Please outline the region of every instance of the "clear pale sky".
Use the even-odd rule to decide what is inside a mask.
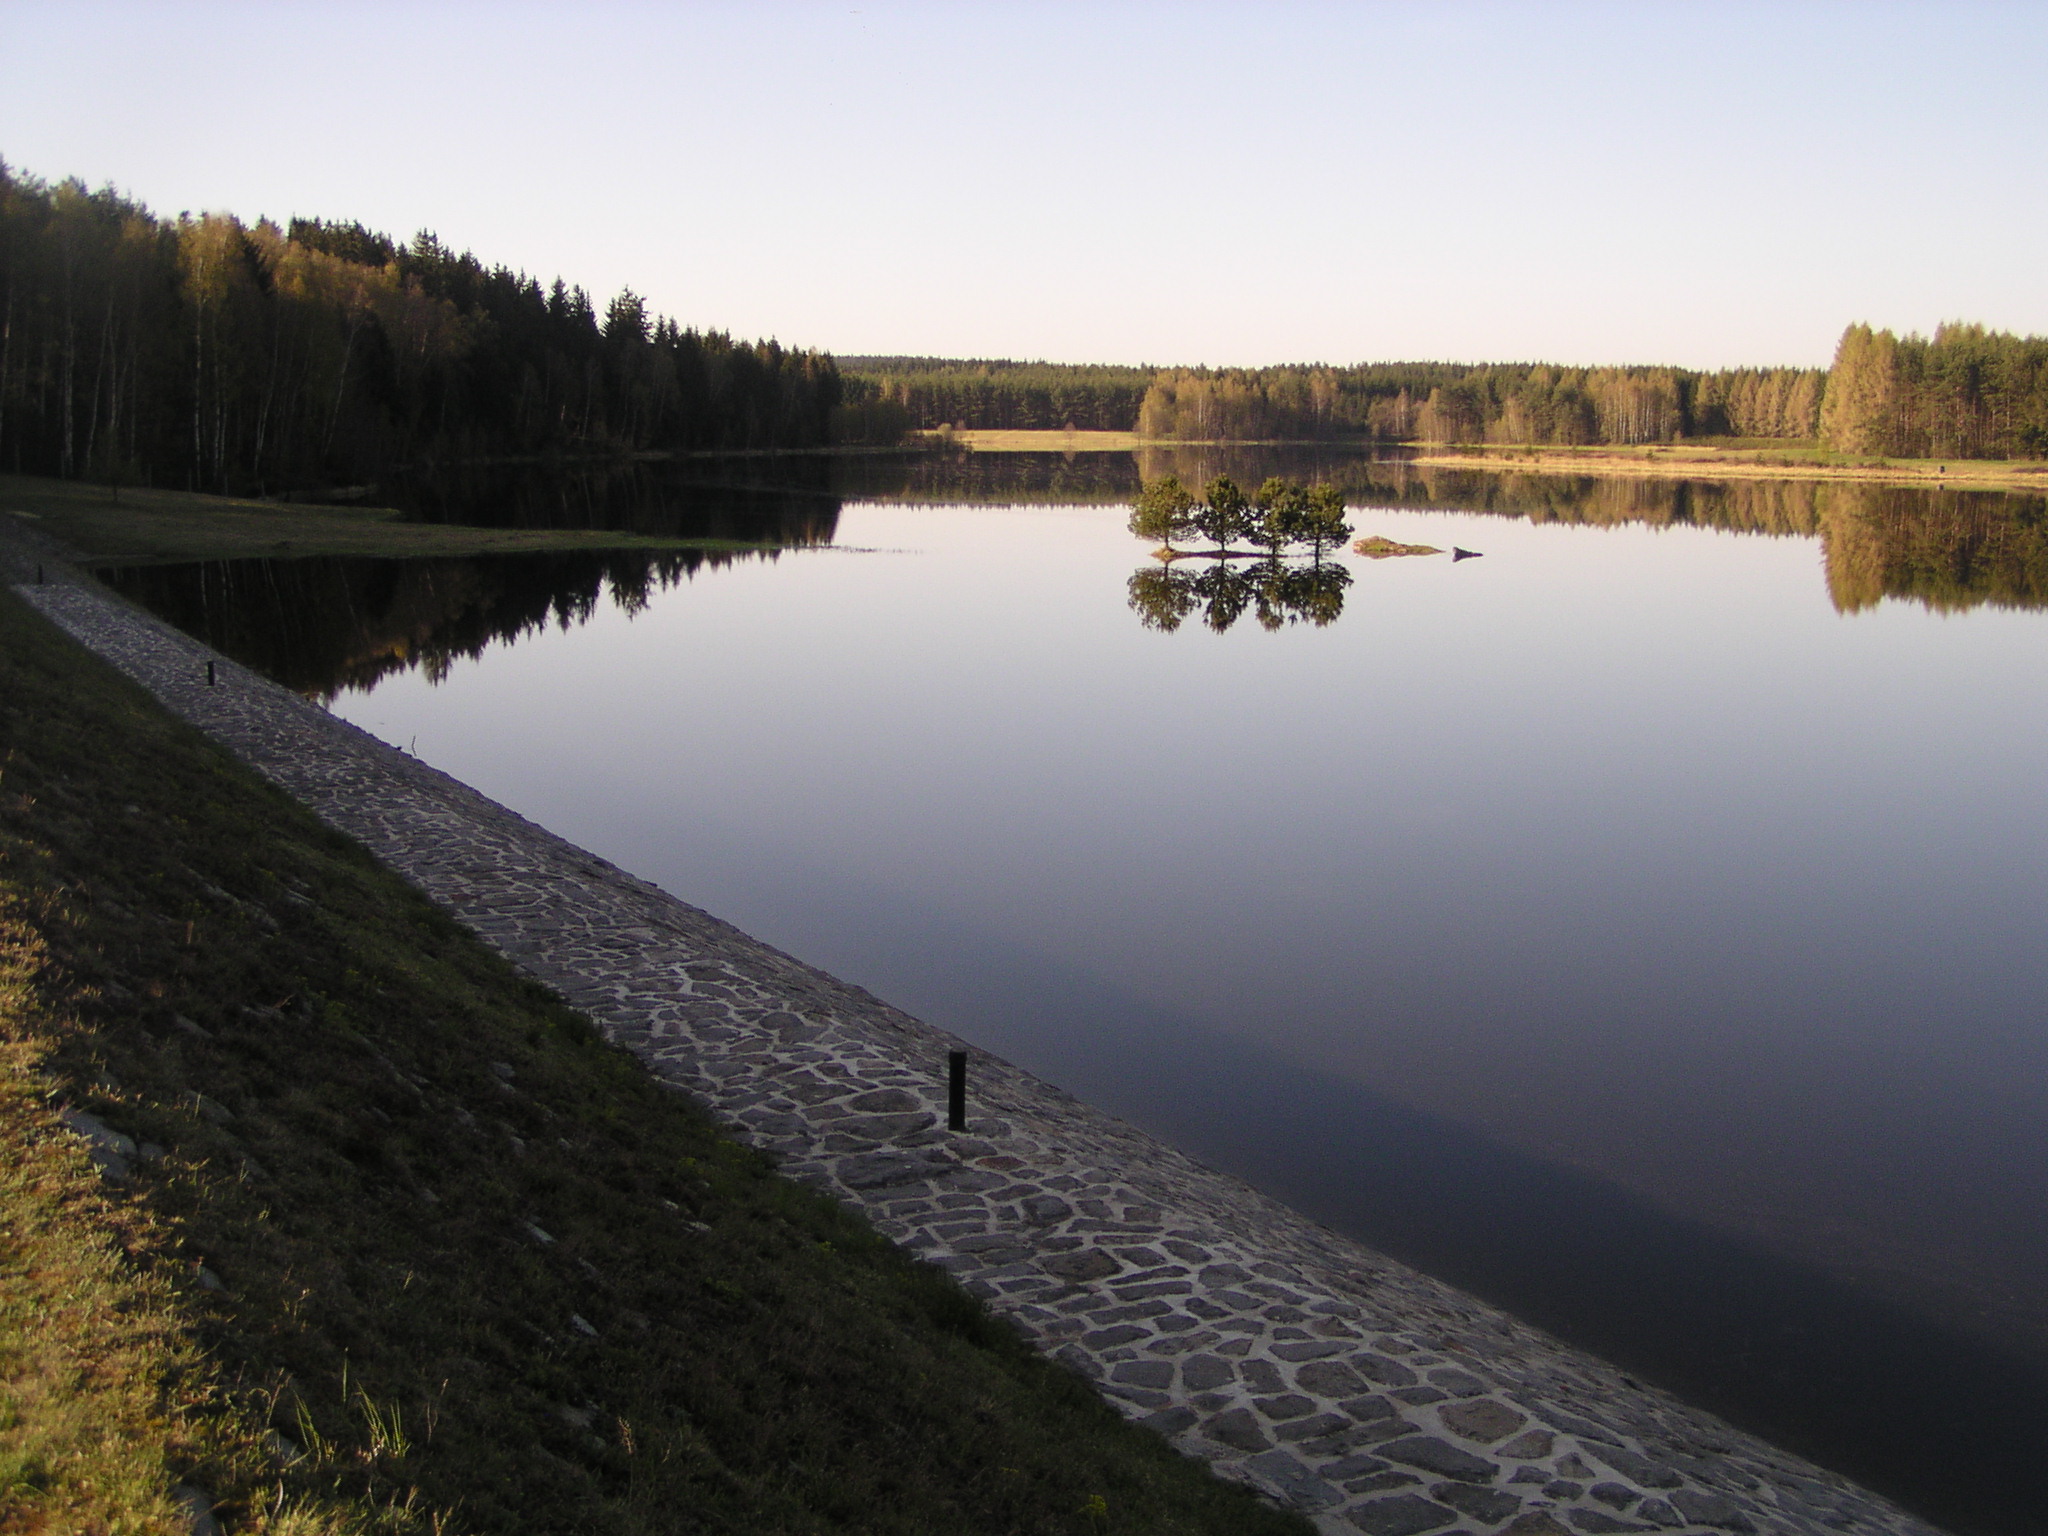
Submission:
[[[1926,330],[1948,317],[2048,333],[2048,4],[1773,3],[993,4],[251,4],[0,0],[0,155],[19,171],[116,185],[157,209],[352,218],[402,236],[425,227],[485,258],[609,294],[628,284],[681,321],[834,350],[1167,363],[1546,358],[1573,362],[1824,363],[1847,321]]]

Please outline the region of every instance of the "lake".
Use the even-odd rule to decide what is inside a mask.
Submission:
[[[1143,1124],[1317,1215],[1964,1530],[2033,1530],[2032,1477],[2048,1444],[2048,546],[2040,499],[1751,480],[1723,486],[1443,471],[1321,453],[1165,454],[734,463],[585,480],[513,470],[412,497],[423,516],[712,532],[782,541],[774,555],[507,557],[492,561],[275,562],[114,572],[121,589],[384,738],[683,898]],[[1445,550],[1411,558],[1333,557],[1329,575],[1197,589],[1202,561],[1163,567],[1123,527],[1140,474],[1327,475],[1348,487],[1357,532]]]

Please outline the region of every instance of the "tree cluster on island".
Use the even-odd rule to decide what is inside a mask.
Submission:
[[[1228,476],[1220,475],[1209,481],[1199,499],[1170,473],[1143,485],[1127,524],[1136,537],[1159,540],[1161,558],[1244,558],[1256,553],[1231,548],[1241,540],[1273,559],[1298,548],[1308,548],[1317,560],[1343,543],[1353,530],[1345,520],[1346,502],[1341,489],[1326,483],[1307,486],[1277,476],[1267,479],[1249,496]],[[1209,540],[1212,549],[1183,551],[1175,548],[1176,539],[1184,542],[1196,538]]]
[[[1199,499],[1170,473],[1143,485],[1127,524],[1134,536],[1161,542],[1155,555],[1162,565],[1138,570],[1128,582],[1128,602],[1147,628],[1171,633],[1198,611],[1209,630],[1223,633],[1248,611],[1269,632],[1298,621],[1322,628],[1341,615],[1350,572],[1322,558],[1351,535],[1343,492],[1327,483],[1310,486],[1273,476],[1249,496],[1227,475],[1210,480]],[[1209,549],[1178,549],[1175,543],[1207,539]],[[1176,561],[1204,561],[1201,570],[1175,569]],[[1305,563],[1284,558],[1303,550],[1312,557]]]

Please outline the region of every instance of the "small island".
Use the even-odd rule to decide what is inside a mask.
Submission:
[[[1381,536],[1372,536],[1353,543],[1353,552],[1374,560],[1398,557],[1435,555],[1444,552],[1438,547],[1416,544],[1403,544]]]

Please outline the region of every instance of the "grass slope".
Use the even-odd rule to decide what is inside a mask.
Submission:
[[[0,592],[0,1040],[0,1475],[0,1532],[164,1530],[174,1482],[203,1486],[230,1531],[918,1533],[1306,1532],[1109,1411],[1083,1382],[1038,1357],[938,1270],[911,1261],[833,1203],[789,1183],[398,880]],[[102,1190],[56,1113],[89,1114],[139,1144]]]
[[[665,538],[611,530],[507,529],[403,522],[396,509],[269,502],[146,488],[111,489],[94,483],[0,475],[0,512],[25,518],[96,562],[134,564],[272,556],[454,556],[551,550],[680,549],[731,550],[773,547],[728,540]]]

